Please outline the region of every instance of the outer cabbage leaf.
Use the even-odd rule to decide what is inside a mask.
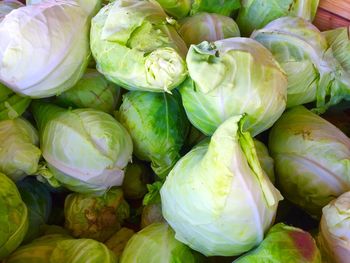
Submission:
[[[260,166],[252,138],[248,132],[242,132],[239,123],[241,116],[235,116],[224,122],[215,132],[210,141],[203,141],[182,158],[178,162],[168,176],[160,192],[163,216],[175,231],[178,240],[207,256],[216,255],[229,256],[238,255],[251,249],[263,240],[264,234],[273,223],[278,203],[282,198],[279,192],[272,184]]]
[[[254,144],[259,161],[262,168],[269,178],[270,180],[273,184],[275,183],[274,166],[274,161],[270,155],[268,150],[266,146],[261,142],[255,139],[254,140]]]
[[[323,33],[334,55],[346,72],[350,73],[350,46],[349,31],[349,27],[341,27],[335,29],[324,32]]]
[[[287,83],[286,76],[270,52],[256,41],[246,38],[231,38],[210,43],[205,41],[198,45],[191,47],[186,59],[190,76],[180,87],[180,91],[188,118],[194,126],[207,135],[213,134],[217,127],[228,118],[246,113],[247,117],[244,126],[244,130],[248,130],[254,136],[271,127],[284,111],[286,103]]]
[[[328,52],[334,56],[336,60],[336,69],[338,70],[337,79],[337,84],[344,88],[347,91],[350,84],[350,56],[349,54],[350,50],[349,27],[342,27],[336,29],[324,32],[323,33],[329,45],[329,49]],[[344,97],[345,99],[350,100],[349,92],[347,92]]]
[[[279,188],[285,197],[302,208],[314,217],[320,217],[322,207],[329,203],[332,199],[342,194],[350,189],[350,139],[337,128],[330,123],[303,107],[299,106],[291,109],[282,115],[270,132],[269,145],[270,152],[275,161],[275,168],[277,180],[279,183]]]

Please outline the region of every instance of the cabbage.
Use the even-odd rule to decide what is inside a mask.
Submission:
[[[339,62],[343,69],[349,74],[350,72],[350,48],[349,31],[349,27],[340,27],[335,29],[323,32],[324,37],[325,36],[328,43],[335,57]]]
[[[39,160],[41,156],[41,152],[38,147],[39,141],[38,134],[35,128],[26,120],[22,118],[18,118],[13,120],[6,120],[0,121],[0,172],[4,173],[14,181],[18,181],[28,175],[32,175],[37,171]]]
[[[92,19],[91,38],[91,49],[94,57],[97,63],[97,69],[110,80],[127,89],[133,90],[154,91],[159,92],[171,90],[177,86],[184,80],[187,75],[186,65],[183,57],[186,55],[187,49],[185,44],[175,29],[174,24],[176,21],[169,19],[159,4],[155,1],[143,0],[120,0],[109,4],[100,10],[98,14]]]
[[[238,0],[220,0],[220,2],[215,1],[211,0],[192,0],[191,15],[201,12],[215,13],[220,14],[225,16],[229,16],[235,11],[240,8],[240,1]]]
[[[350,253],[350,231],[349,233],[350,225],[350,192],[346,192],[337,198],[338,199],[333,200],[322,209],[322,218],[320,224],[320,232],[318,238],[319,244],[323,257],[325,263],[345,263],[349,261]]]
[[[287,107],[295,106],[316,101],[316,110],[323,113],[328,107],[337,103],[343,98],[348,96],[350,89],[342,83],[348,81],[341,78],[341,72],[338,68],[339,66],[336,60],[328,49],[328,45],[326,39],[314,25],[304,19],[296,17],[284,17],[272,21],[263,28],[254,32],[251,37],[262,44],[270,50],[287,74],[288,78],[287,101]],[[350,84],[350,80],[346,83]]]
[[[187,16],[191,8],[191,0],[156,0],[162,7],[167,13],[176,18],[181,18]]]
[[[125,198],[130,199],[142,199],[147,192],[147,188],[146,184],[151,182],[151,178],[152,172],[148,165],[133,158],[133,162],[128,164],[127,169],[126,167],[125,175],[122,187]]]
[[[291,109],[283,114],[271,130],[269,140],[269,146],[270,152],[275,162],[276,177],[279,184],[279,188],[285,197],[303,209],[314,217],[320,217],[322,207],[329,203],[333,198],[338,196],[350,189],[350,139],[337,128],[322,118],[301,106],[298,106]]]
[[[203,41],[207,41],[212,42],[223,39],[233,37],[240,37],[240,32],[238,26],[232,18],[225,16],[216,14],[204,13],[200,13],[183,19],[179,21],[180,25],[179,32],[182,37],[187,45],[188,47],[192,44],[198,44]]]
[[[60,263],[64,262],[85,263],[87,262],[92,263],[117,263],[117,260],[115,256],[103,243],[90,239],[74,239],[69,236],[61,234],[53,234],[44,236],[35,240],[31,243],[20,247],[10,256],[3,263]]]
[[[0,214],[1,212],[0,223],[1,226],[0,231],[0,260],[4,259],[7,256],[15,250],[21,243],[27,231],[28,227],[28,211],[26,206],[24,202],[23,202],[16,186],[7,176],[0,172]]]
[[[2,0],[4,1],[0,1],[0,23],[4,18],[5,16],[13,10],[24,6],[20,1],[14,0]]]
[[[278,18],[286,16],[296,16],[301,17],[311,22],[315,17],[318,6],[319,0],[252,0],[245,0],[241,1],[242,5],[237,18],[237,22],[242,32],[245,36],[249,36],[255,29],[259,29],[263,27],[270,22]]]
[[[41,147],[43,156],[47,163],[48,169],[40,169],[39,174],[44,177],[54,186],[62,185],[71,190],[81,193],[90,193],[101,194],[113,186],[121,186],[124,176],[124,168],[131,159],[132,149],[132,141],[129,134],[124,127],[109,114],[99,111],[91,109],[84,109],[66,110],[50,104],[42,102],[35,102],[33,105],[33,113],[39,128]]]
[[[126,245],[129,240],[135,233],[132,229],[127,228],[123,227],[106,241],[105,244],[119,259]]]
[[[153,170],[163,180],[180,157],[180,151],[188,134],[189,124],[187,118],[181,103],[181,98],[178,92],[174,91],[173,95],[165,93],[160,93],[136,91],[132,91],[123,96],[123,102],[119,110],[119,121],[126,127],[132,138],[134,146],[134,153],[139,160],[151,161],[151,166]]]
[[[322,263],[320,252],[315,241],[309,233],[302,230],[302,229],[286,225],[281,223],[275,225],[270,229],[262,243],[254,250],[234,261],[234,263],[249,263],[272,262],[292,262],[315,263]]]
[[[248,132],[242,132],[243,123],[239,123],[241,116],[234,116],[221,124],[209,141],[203,141],[182,158],[178,162],[168,176],[160,192],[163,216],[174,230],[176,239],[207,256],[218,255],[227,256],[238,255],[251,249],[257,245],[263,240],[264,234],[273,223],[278,203],[282,198],[279,192],[272,184],[260,166],[253,140]]]
[[[52,96],[58,94],[71,87],[79,80],[85,70],[90,56],[89,43],[89,15],[82,8],[71,1],[55,1],[51,0],[35,5],[31,5],[16,9],[6,16],[0,24],[0,81],[16,92],[35,98],[40,98]]]
[[[123,197],[123,191],[119,188],[111,188],[106,193],[101,196],[92,196],[83,194],[73,193],[66,197],[64,206],[65,222],[65,226],[74,237],[85,238],[89,238],[104,242],[120,229],[125,219],[129,217],[129,206]]]
[[[188,118],[194,126],[207,135],[213,134],[217,127],[229,117],[247,114],[244,130],[251,132],[254,136],[271,127],[284,111],[286,103],[287,81],[284,73],[269,51],[257,42],[247,38],[230,38],[210,43],[205,41],[198,45],[192,45],[186,58],[190,76],[180,87],[180,91]]]
[[[103,111],[112,114],[116,107],[120,94],[120,88],[113,83],[109,82],[104,76],[97,71],[93,69],[88,69],[83,76],[77,83],[75,86],[59,95],[57,98],[57,103],[63,106],[67,107],[71,106],[77,108],[91,108]]]
[[[24,180],[17,182],[17,187],[23,200],[27,207],[28,211],[29,227],[23,242],[27,243],[38,237],[42,234],[44,225],[47,223],[51,212],[52,202],[51,195],[46,185],[38,181],[34,178],[25,178]]]
[[[139,262],[160,262],[164,263],[181,262],[191,263],[198,262],[197,257],[187,246],[176,240],[172,229],[165,223],[155,223],[148,226],[132,236],[126,245],[121,257],[120,263]]]

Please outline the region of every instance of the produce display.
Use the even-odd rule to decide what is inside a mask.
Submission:
[[[7,263],[240,263],[350,263],[350,26],[323,31],[313,24],[320,0],[26,0],[0,0],[0,262]]]

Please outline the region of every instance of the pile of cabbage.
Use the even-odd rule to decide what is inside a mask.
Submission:
[[[312,23],[318,7],[318,0],[241,0],[210,1],[206,0],[29,0],[25,3],[14,0],[1,0],[0,8],[0,261],[7,263],[76,262],[166,263],[179,262],[311,262],[348,262],[350,257],[350,118],[350,53],[349,27],[322,32]]]

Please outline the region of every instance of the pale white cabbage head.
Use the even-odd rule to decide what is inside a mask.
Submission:
[[[230,118],[219,127],[209,141],[203,141],[182,158],[178,162],[168,176],[160,192],[161,196],[163,216],[174,230],[176,239],[207,256],[219,255],[224,256],[238,255],[251,249],[259,244],[264,239],[264,234],[273,223],[278,203],[282,198],[278,190],[274,187],[261,167],[257,155],[253,140],[248,132],[242,132],[242,123],[239,123],[241,116],[236,116]]]
[[[33,113],[39,128],[40,140],[40,145],[44,159],[47,163],[47,169],[42,168],[38,172],[39,175],[45,178],[54,186],[58,186],[62,185],[75,192],[84,193],[102,194],[112,187],[122,185],[124,177],[124,170],[131,158],[132,152],[132,140],[126,129],[116,120],[110,115],[104,112],[87,108],[81,109],[67,110],[51,104],[36,101],[33,105]]]
[[[324,262],[331,263],[345,263],[349,262],[350,256],[350,192],[347,192],[340,196],[336,199],[332,201],[322,209],[323,214],[320,225],[320,233],[318,239],[321,251],[323,255]]]
[[[89,39],[90,15],[80,6],[75,1],[53,0],[48,0],[35,5],[30,5],[16,9],[7,15],[0,23],[0,81],[16,92],[25,95],[35,98],[40,98],[52,96],[58,94],[71,87],[78,81],[84,72],[90,56]]]

